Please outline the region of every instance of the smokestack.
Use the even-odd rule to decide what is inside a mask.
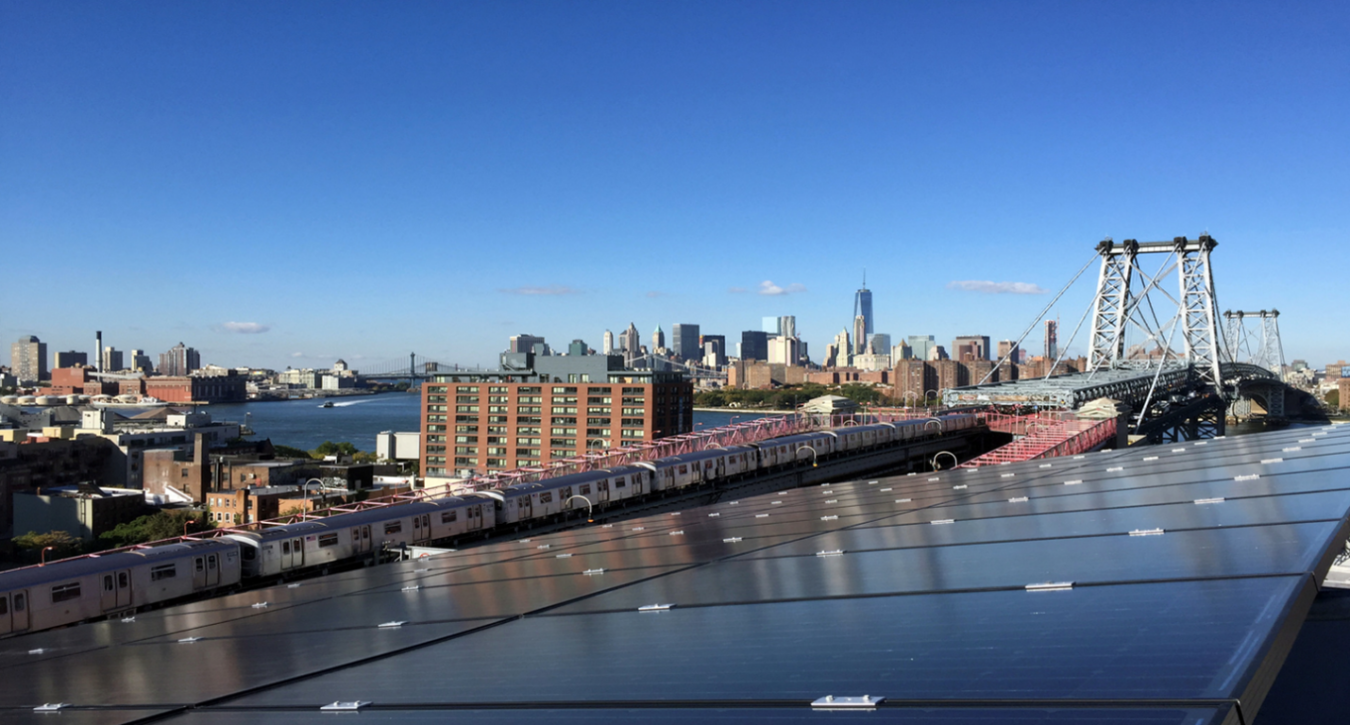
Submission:
[[[99,373],[103,372],[103,361],[102,359],[103,351],[102,334],[100,329],[96,334],[95,368]]]

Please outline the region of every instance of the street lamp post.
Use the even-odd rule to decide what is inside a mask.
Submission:
[[[45,559],[47,552],[52,551],[56,548],[53,546],[47,546],[42,549],[40,555],[40,566],[45,566]]]
[[[190,525],[197,523],[197,520],[188,520],[184,522],[183,536],[186,537],[188,536],[188,529]]]
[[[321,505],[326,509],[326,491],[324,487],[324,481],[319,478],[310,478],[305,481],[302,487],[304,494],[305,508],[310,509],[309,501],[311,500],[308,494],[308,488],[310,483],[316,483],[319,485],[321,497]]]

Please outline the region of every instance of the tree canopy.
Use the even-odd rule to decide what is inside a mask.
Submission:
[[[213,528],[206,511],[182,510],[162,511],[140,517],[130,522],[120,524],[113,529],[102,534],[99,538],[113,547],[121,547],[182,536],[185,530],[190,533],[200,532]]]

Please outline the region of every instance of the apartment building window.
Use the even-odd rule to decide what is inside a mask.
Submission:
[[[551,428],[551,435],[576,435],[576,428],[566,427]]]
[[[588,405],[603,405],[607,406],[612,404],[612,397],[588,397]]]
[[[642,438],[643,432],[642,430],[625,429],[621,431],[621,437],[626,439],[631,438]]]
[[[608,395],[612,393],[612,388],[608,387],[593,387],[588,389],[588,395]]]
[[[447,406],[443,405],[428,405],[428,412],[447,412]]]
[[[455,457],[455,465],[458,467],[473,467],[477,465],[477,458],[461,457]]]
[[[517,435],[538,435],[541,431],[539,427],[533,426],[521,426],[517,428]]]
[[[446,426],[439,424],[428,424],[425,429],[429,432],[437,432],[437,433],[446,431]]]
[[[594,426],[602,426],[610,424],[610,417],[596,417],[587,419],[587,424]]]
[[[479,406],[475,405],[456,405],[456,413],[479,413]]]
[[[539,394],[542,392],[542,388],[537,386],[522,386],[517,389],[518,394],[523,395]]]
[[[570,449],[575,448],[575,439],[553,438],[550,441],[550,447],[555,449],[559,448]]]
[[[491,415],[487,418],[489,423],[508,423],[508,416],[498,415]]]
[[[578,409],[574,406],[553,406],[551,410],[552,415],[575,415]]]
[[[505,459],[499,458],[488,458],[486,464],[488,468],[500,470],[506,466]]]
[[[477,433],[480,428],[476,425],[456,425],[456,432],[461,433]]]
[[[471,455],[477,453],[477,446],[457,446],[455,450],[456,454],[463,455]]]
[[[574,395],[578,392],[576,387],[553,387],[552,390],[553,395],[561,395],[570,394]]]
[[[621,424],[624,427],[633,427],[642,428],[644,425],[644,420],[640,418],[623,418]]]
[[[490,386],[488,391],[490,394],[495,393],[507,393],[509,390],[509,388],[505,386]]]
[[[587,428],[587,434],[588,438],[593,437],[603,437],[608,438],[611,434],[611,429]]]

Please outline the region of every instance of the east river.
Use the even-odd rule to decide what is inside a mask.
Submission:
[[[350,442],[362,451],[375,451],[376,435],[384,431],[419,431],[420,395],[405,393],[388,393],[377,395],[327,398],[335,404],[333,408],[322,408],[323,399],[260,402],[210,405],[203,409],[216,420],[246,423],[254,430],[254,441],[269,437],[272,443],[307,450],[316,448],[325,441]],[[759,415],[713,411],[694,411],[695,428],[711,428],[729,424],[733,418],[743,422]]]

